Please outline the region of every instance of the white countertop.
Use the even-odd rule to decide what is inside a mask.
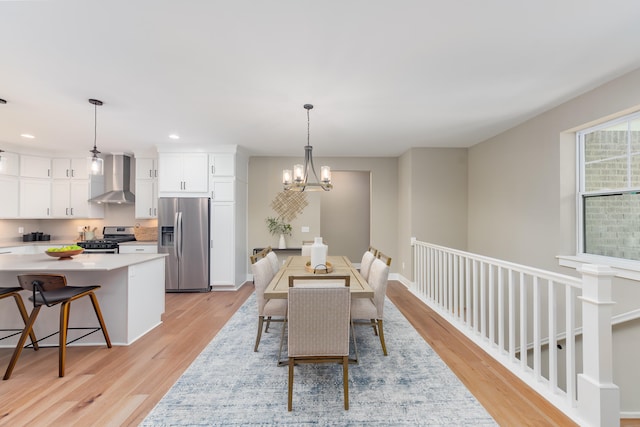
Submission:
[[[52,272],[69,271],[107,271],[122,268],[160,258],[167,256],[167,254],[107,254],[93,253],[76,255],[71,259],[61,260],[42,253],[43,254],[0,254],[0,271],[19,271],[23,272],[40,271]]]

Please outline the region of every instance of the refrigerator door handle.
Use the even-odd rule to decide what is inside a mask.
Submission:
[[[177,234],[176,242],[177,254],[178,259],[181,259],[183,254],[183,223],[182,212],[179,212],[176,214],[177,218],[177,222],[176,226]]]

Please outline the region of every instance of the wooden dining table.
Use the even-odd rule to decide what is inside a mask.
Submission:
[[[288,297],[289,283],[289,276],[312,276],[321,274],[324,276],[350,276],[350,289],[352,298],[372,298],[374,294],[373,290],[346,256],[327,256],[328,265],[332,265],[333,271],[326,273],[316,273],[308,271],[305,267],[310,260],[310,256],[291,256],[286,259],[284,264],[275,275],[265,290],[264,295],[266,299],[285,299]]]

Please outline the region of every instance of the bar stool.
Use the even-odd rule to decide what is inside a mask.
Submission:
[[[5,373],[4,380],[9,379],[20,355],[27,337],[32,333],[34,324],[40,310],[43,305],[50,307],[61,304],[60,309],[59,344],[59,378],[64,376],[67,339],[67,329],[90,329],[92,333],[101,329],[108,348],[112,347],[94,290],[99,289],[100,285],[80,286],[68,286],[65,275],[55,274],[24,274],[17,277],[22,289],[32,291],[32,296],[28,298],[33,302],[33,308]],[[70,307],[70,302],[89,295],[98,320],[100,324],[99,328],[68,328]]]
[[[28,315],[20,293],[19,292],[23,289],[20,287],[9,287],[11,288],[0,287],[0,299],[8,298],[13,297],[25,325],[26,326],[28,319]],[[19,334],[24,329],[0,329],[0,332],[13,332],[13,333],[3,337],[0,337],[0,340],[6,339],[14,336]],[[32,330],[29,335],[34,350],[38,350],[37,340],[34,332]]]

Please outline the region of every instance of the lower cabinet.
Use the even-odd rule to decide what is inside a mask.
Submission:
[[[157,244],[119,244],[119,253],[123,254],[144,253],[157,253]]]
[[[235,288],[235,258],[234,254],[235,250],[235,203],[212,203],[211,208],[211,241],[212,241],[210,253],[210,275],[212,288]]]

